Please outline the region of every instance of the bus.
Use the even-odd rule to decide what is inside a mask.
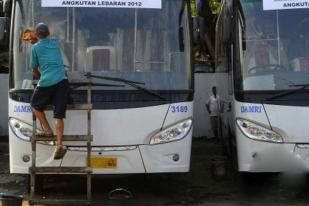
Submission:
[[[230,109],[226,109],[222,117],[223,121],[222,132],[229,152],[237,164],[239,172],[249,172],[253,173],[266,172],[289,172],[293,171],[304,172],[309,171],[309,129],[308,125],[309,107],[309,15],[308,4],[296,0],[286,1],[264,0],[235,0],[231,1],[225,0],[222,4],[216,27],[217,36],[216,49],[216,71],[225,74],[224,80],[218,83],[223,101],[230,105]]]
[[[190,168],[192,134],[193,94],[193,76],[190,5],[188,0],[136,0],[100,1],[96,0],[84,1],[41,0],[7,0],[11,5],[10,38],[9,105],[9,129],[10,173],[27,173],[32,161],[31,156],[32,112],[29,103],[33,91],[32,74],[29,64],[31,44],[22,40],[23,33],[26,29],[33,28],[41,21],[49,25],[51,34],[60,40],[66,72],[69,80],[83,80],[90,76],[93,83],[92,91],[91,132],[93,139],[91,153],[91,158],[95,158],[97,163],[92,164],[94,174],[164,173],[177,172],[188,172]],[[62,162],[53,160],[54,142],[38,142],[37,149],[37,166],[65,166],[76,167],[85,166],[87,147],[81,143],[71,142],[64,143],[68,151]],[[64,135],[80,135],[87,134],[87,114],[83,111],[67,110]],[[87,89],[84,87],[72,88],[71,97],[72,103],[87,104]],[[49,122],[53,122],[51,111],[46,111]]]

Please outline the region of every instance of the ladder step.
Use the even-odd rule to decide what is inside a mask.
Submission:
[[[88,141],[89,137],[88,135],[64,135],[62,139],[62,141]],[[56,136],[50,137],[40,136],[36,136],[35,139],[35,141],[57,141]],[[93,136],[91,134],[90,139],[91,142],[93,140]]]
[[[91,178],[93,171],[90,166],[91,141],[93,140],[93,136],[91,134],[91,111],[93,107],[91,103],[91,86],[96,85],[91,82],[91,79],[88,78],[83,80],[70,80],[69,84],[73,87],[71,88],[86,87],[87,103],[83,103],[79,104],[74,102],[71,104],[67,105],[67,110],[85,110],[87,114],[87,135],[64,135],[62,139],[64,141],[71,141],[82,142],[86,143],[87,147],[87,156],[85,166],[81,167],[73,167],[68,166],[64,167],[60,166],[49,167],[51,166],[43,167],[36,167],[36,160],[37,158],[36,153],[36,141],[56,141],[56,137],[55,135],[51,137],[41,136],[36,134],[37,125],[35,116],[33,114],[33,129],[34,133],[31,139],[32,157],[32,167],[29,167],[30,179],[30,195],[29,204],[32,205],[89,205],[91,204]],[[74,174],[79,175],[86,175],[87,183],[87,192],[86,197],[88,198],[83,199],[79,196],[68,199],[62,196],[45,198],[43,197],[36,196],[36,183],[35,178],[37,174],[40,175],[70,175]],[[46,110],[51,110],[53,109],[52,105],[48,105]]]
[[[41,174],[88,174],[92,173],[92,169],[88,167],[30,167],[29,169],[30,173]]]
[[[29,201],[30,205],[90,205],[90,201],[82,199],[44,199],[37,198],[33,199],[30,199]]]

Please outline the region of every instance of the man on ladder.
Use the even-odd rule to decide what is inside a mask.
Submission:
[[[60,48],[60,44],[58,40],[54,38],[50,38],[49,27],[44,23],[40,23],[35,27],[36,36],[38,37],[39,41],[33,45],[31,52],[30,64],[30,68],[32,68],[34,77],[39,80],[31,99],[31,106],[34,113],[41,123],[43,132],[38,135],[43,136],[53,137],[53,132],[46,118],[44,111],[49,102],[53,104],[53,112],[55,120],[57,141],[57,145],[54,157],[55,160],[62,159],[66,153],[66,149],[63,147],[62,140],[64,129],[64,125],[63,118],[65,118],[66,108],[68,101],[69,93],[70,89],[67,77],[66,76]]]

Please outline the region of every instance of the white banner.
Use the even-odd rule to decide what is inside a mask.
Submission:
[[[161,0],[42,0],[42,7],[79,7],[100,8],[144,8],[161,9],[162,5]]]
[[[275,10],[292,9],[302,9],[309,8],[309,0],[263,0],[263,6],[264,10]]]

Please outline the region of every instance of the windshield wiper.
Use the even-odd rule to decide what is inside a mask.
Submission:
[[[89,72],[85,74],[85,77],[90,78],[90,77],[95,78],[108,80],[120,82],[125,82],[123,83],[127,82],[135,84],[141,84],[145,85],[145,83],[144,82],[140,82],[129,80],[123,79],[125,78],[120,78],[112,77],[104,76],[94,75]]]
[[[162,100],[166,101],[167,99],[159,94],[146,88],[140,86],[137,84],[141,84],[145,85],[145,83],[144,82],[140,82],[128,80],[123,78],[109,77],[105,76],[93,75],[89,72],[84,75],[88,78],[94,78],[108,80],[112,81],[121,82],[126,84],[139,90],[156,97]]]
[[[297,92],[305,89],[309,87],[309,84],[291,84],[293,85],[289,85],[289,87],[301,87],[297,89],[294,89],[290,91],[283,92],[279,94],[273,96],[265,99],[262,101],[269,101],[274,100],[281,97],[296,93]]]
[[[107,84],[97,83],[95,83],[87,81],[71,79],[70,81],[69,79],[69,84],[71,87],[71,89],[75,89],[79,87],[86,86],[90,84],[91,86],[95,86],[112,87],[124,87],[124,85]],[[32,85],[35,86],[37,85],[39,80],[32,80]]]

